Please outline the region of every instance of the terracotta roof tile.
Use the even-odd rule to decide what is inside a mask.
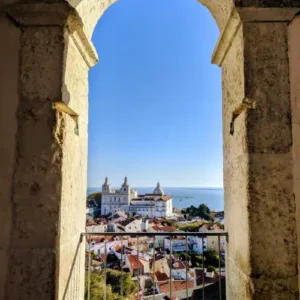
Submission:
[[[159,281],[165,281],[169,279],[169,278],[166,273],[163,273],[159,271],[157,271],[155,272],[156,280]]]
[[[173,281],[172,279],[171,284],[171,288],[173,292],[181,291],[186,289],[186,281]],[[170,289],[170,283],[168,280],[167,282],[161,283],[158,282],[158,286],[159,286],[161,292],[168,293]],[[194,288],[194,280],[189,280],[188,282],[187,280],[187,285],[188,289],[193,288]]]
[[[130,255],[127,256],[133,270],[134,269],[141,269],[143,268],[143,264],[139,261],[141,260],[138,260],[136,256]]]

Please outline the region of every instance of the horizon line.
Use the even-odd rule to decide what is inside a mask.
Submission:
[[[224,187],[222,186],[165,186],[162,188],[213,188],[224,189]],[[153,186],[133,186],[133,188],[153,188]],[[86,188],[99,188],[102,186],[89,186]]]

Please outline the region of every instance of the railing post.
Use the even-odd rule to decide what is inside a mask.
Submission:
[[[220,255],[221,251],[220,246],[220,236],[218,236],[218,244],[219,252],[218,250],[219,258],[219,262],[218,260],[219,266],[219,299],[222,300],[222,294],[221,279],[221,259]]]
[[[156,289],[155,280],[155,236],[154,234],[153,243],[153,267],[152,265],[153,269],[153,300],[155,300],[155,293]]]
[[[107,259],[109,254],[107,247],[107,236],[114,235],[120,236],[121,252],[120,260],[121,270],[121,284],[119,298],[117,299],[124,299],[124,272],[123,268],[124,260],[124,254],[123,249],[124,245],[123,236],[135,235],[137,239],[136,257],[138,266],[137,271],[138,289],[137,298],[141,298],[140,291],[140,267],[141,265],[139,260],[140,250],[140,236],[153,236],[153,263],[152,267],[153,277],[153,292],[152,294],[153,300],[155,300],[156,294],[155,269],[156,259],[155,255],[156,253],[155,249],[156,235],[165,236],[167,233],[146,233],[142,232],[132,233],[115,233],[107,232],[105,233],[85,233],[81,236],[87,236],[89,250],[88,259],[88,278],[87,283],[88,287],[87,296],[87,300],[91,300],[93,296],[91,287],[92,263],[92,246],[91,237],[102,235],[104,236],[104,243],[101,241],[101,251],[103,251],[103,243],[104,245],[104,284],[103,291],[104,295],[103,299],[106,300],[108,296],[107,291]],[[201,233],[172,232],[168,234],[170,246],[169,265],[170,276],[169,279],[169,297],[172,298],[173,290],[172,278],[173,262],[172,255],[173,257],[173,251],[186,251],[186,259],[185,272],[186,276],[185,289],[185,295],[187,300],[189,299],[189,275],[188,271],[189,267],[188,262],[188,253],[189,249],[188,236],[201,237],[202,248],[202,299],[205,299],[205,252],[208,249],[204,249],[205,245],[205,239],[208,236],[213,236],[218,237],[219,257],[218,265],[219,271],[218,285],[219,291],[219,295],[218,299],[222,300],[222,283],[221,276],[222,272],[221,259],[221,236],[227,237],[227,233],[220,234],[216,233],[205,234]],[[179,246],[179,248],[175,245],[173,249],[173,241],[176,236],[185,237],[185,247],[183,241]],[[198,280],[195,277],[194,280]]]
[[[121,299],[123,300],[123,236],[121,236],[121,297],[122,297]]]
[[[188,269],[187,265],[188,249],[188,242],[187,235],[185,236],[186,240],[186,255],[185,259],[186,271],[186,299],[188,300]],[[196,274],[195,275],[196,277]]]
[[[105,236],[104,243],[104,258],[105,256],[104,265],[104,300],[106,300],[107,296],[107,284],[106,286],[107,276],[106,272],[107,270],[107,245],[106,238]]]
[[[140,273],[139,264],[139,236],[137,236],[137,264],[138,268],[137,271],[138,287],[138,300],[139,298],[140,287],[139,280],[139,271]]]
[[[172,235],[170,235],[170,262],[171,260],[170,267],[170,299],[172,299]]]
[[[202,285],[203,283],[202,292],[203,300],[205,299],[205,278],[204,263],[204,237],[202,237]]]
[[[91,286],[90,288],[91,280],[91,240],[89,240],[89,252],[88,256],[89,254],[88,259],[88,296],[87,294],[88,300],[90,300],[90,292]]]

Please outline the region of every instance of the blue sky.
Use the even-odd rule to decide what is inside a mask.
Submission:
[[[222,153],[222,121],[221,70],[210,63],[212,53],[216,44],[219,34],[215,21],[207,9],[195,0],[120,0],[109,8],[97,24],[93,36],[93,41],[101,61],[89,72],[89,145],[88,168],[88,186],[101,186],[105,176],[109,177],[113,186],[119,186],[127,174],[130,184],[136,187],[154,186],[158,180],[165,186],[203,186],[218,187],[223,186]]]

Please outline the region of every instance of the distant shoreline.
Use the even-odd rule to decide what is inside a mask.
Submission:
[[[164,191],[167,195],[171,195],[173,199],[173,207],[179,209],[180,209],[192,206],[192,205],[197,207],[203,203],[207,205],[211,210],[222,211],[224,210],[224,189],[221,187],[163,187]],[[153,187],[145,188],[147,187],[138,187],[137,189],[139,194],[143,195],[144,194],[153,192]],[[89,187],[87,190],[87,195],[97,192],[101,192],[103,187]]]
[[[179,186],[173,187],[167,187],[167,186],[163,188],[167,189],[170,188],[174,189],[172,188],[187,189],[199,189],[197,190],[201,189],[212,190],[210,189],[216,190],[214,189],[219,189],[223,190],[225,188],[223,187],[177,187]],[[153,187],[131,187],[134,189],[153,189]],[[100,187],[98,186],[90,186],[86,188],[89,189],[93,189],[98,188],[102,189],[100,185]]]

